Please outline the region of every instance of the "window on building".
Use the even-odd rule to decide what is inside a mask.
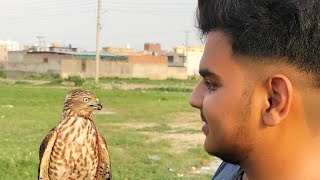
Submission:
[[[168,63],[173,63],[174,61],[174,56],[168,56]]]
[[[48,63],[48,58],[43,58],[43,62],[46,63]]]

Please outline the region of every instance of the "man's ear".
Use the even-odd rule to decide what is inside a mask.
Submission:
[[[284,75],[280,74],[278,74],[271,76],[267,81],[266,85],[266,89],[268,94],[267,98],[267,107],[265,111],[264,111],[262,115],[264,124],[268,126],[274,126],[278,124],[284,119],[286,118],[290,109],[292,100],[293,92],[292,84],[290,80]]]

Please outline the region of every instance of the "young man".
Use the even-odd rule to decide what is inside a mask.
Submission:
[[[283,180],[320,179],[320,72],[320,1],[312,0],[199,0],[197,13],[198,27],[206,38],[206,44],[199,71],[202,78],[195,88],[190,98],[190,104],[200,110],[201,118],[204,123],[202,129],[206,137],[204,147],[207,152],[224,160],[213,179]]]

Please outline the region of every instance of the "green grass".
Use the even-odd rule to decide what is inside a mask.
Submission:
[[[139,84],[159,85],[172,86],[193,86],[197,83],[198,79],[194,78],[183,80],[170,78],[165,80],[151,80],[147,78],[128,78],[108,77],[103,77],[98,79],[100,83],[122,84],[130,83]],[[40,80],[55,81],[61,79],[59,75],[53,74],[33,74],[29,76],[24,78],[24,79],[29,80]],[[64,80],[69,81],[70,81],[82,84],[84,81],[93,82],[94,82],[94,78],[88,78],[82,79],[78,77],[74,76],[72,76]],[[1,76],[1,71],[0,74]]]
[[[152,136],[155,133],[165,136],[169,133],[178,136],[182,134],[188,136],[196,133],[200,133],[200,119],[195,119],[191,121],[199,121],[199,126],[184,129],[172,127],[169,125],[174,122],[185,123],[183,119],[179,121],[172,118],[176,113],[199,113],[194,109],[188,106],[188,98],[191,92],[180,91],[138,90],[127,91],[116,89],[112,90],[94,89],[88,89],[95,93],[103,103],[105,110],[115,111],[115,114],[94,114],[97,127],[106,138],[111,156],[112,165],[113,179],[118,180],[158,179],[190,179],[201,180],[210,179],[210,175],[204,175],[191,173],[191,167],[199,168],[203,160],[213,160],[210,156],[205,153],[201,144],[196,144],[182,152],[177,153],[170,150],[177,145],[169,139]],[[51,128],[59,121],[61,109],[64,101],[64,96],[70,89],[61,86],[57,87],[49,86],[33,86],[25,84],[8,84],[0,82],[0,179],[3,180],[21,179],[26,180],[36,179],[37,175],[38,159],[38,149],[42,140]],[[142,124],[151,124],[152,126],[136,128]],[[159,160],[150,159],[151,156],[157,156]],[[178,177],[178,174],[184,174],[184,177]]]
[[[189,79],[185,80],[175,79],[170,78],[165,80],[152,80],[145,78],[121,78],[113,77],[115,78],[109,77],[103,77],[105,78],[100,78],[100,82],[103,83],[113,83],[117,84],[128,83],[147,84],[156,85],[177,85],[192,86],[196,84],[198,80],[194,79]]]

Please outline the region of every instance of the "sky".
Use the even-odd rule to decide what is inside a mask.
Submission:
[[[195,27],[195,16],[197,0],[101,0],[101,47],[125,47],[129,46],[137,50],[143,50],[145,43],[160,43],[163,50],[170,50],[176,46],[184,46],[186,43],[186,31],[188,31],[188,45],[203,45],[199,35],[198,31]],[[38,43],[37,36],[42,36],[44,41],[48,44],[55,42],[66,46],[70,44],[74,47],[84,48],[89,51],[94,51],[96,47],[97,8],[98,0],[0,0],[0,40],[9,40],[19,42],[21,47]]]

